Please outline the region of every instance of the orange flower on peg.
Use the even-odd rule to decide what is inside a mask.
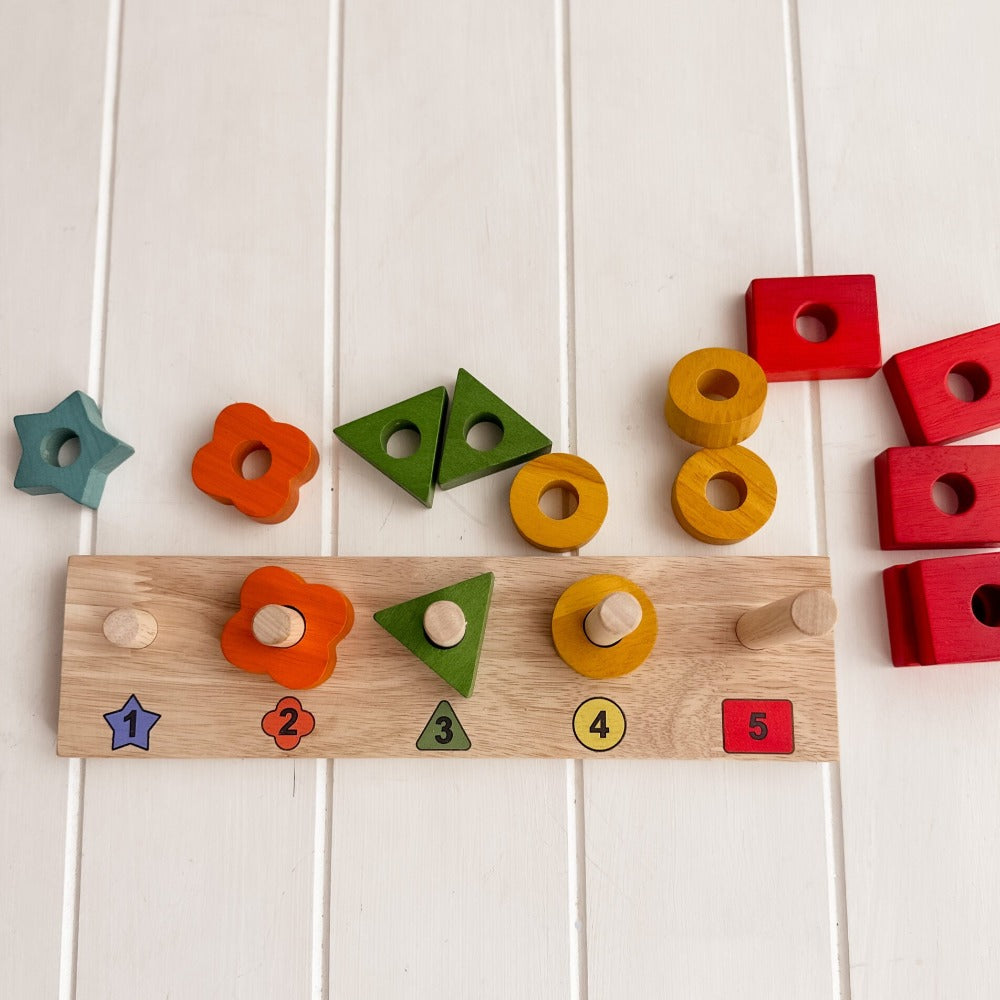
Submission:
[[[277,523],[285,520],[296,510],[300,487],[315,475],[319,462],[318,450],[305,433],[291,425],[274,421],[263,409],[248,403],[235,403],[225,408],[216,419],[212,440],[197,451],[192,466],[192,478],[196,486],[218,502],[234,506],[245,515],[262,523]],[[259,478],[251,479],[244,476],[243,463],[250,454],[266,450],[270,458],[270,466]]]
[[[225,625],[221,638],[221,649],[225,658],[236,667],[252,673],[267,674],[280,685],[293,690],[313,688],[329,679],[336,664],[336,644],[350,632],[354,622],[354,609],[347,597],[335,588],[320,584],[310,584],[297,574],[277,566],[266,566],[255,571],[246,578],[241,589],[239,610]]]

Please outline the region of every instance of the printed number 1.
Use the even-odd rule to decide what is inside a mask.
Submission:
[[[127,721],[129,725],[129,738],[134,739],[136,735],[137,715],[137,711],[133,708],[130,712],[125,715],[123,721]]]
[[[602,739],[606,739],[610,732],[610,728],[607,723],[607,715],[606,710],[601,709],[596,716],[589,728],[589,732],[593,733]]]
[[[452,721],[450,717],[442,715],[435,719],[435,724],[441,727],[441,732],[434,737],[436,742],[440,744],[445,745],[451,742],[454,736],[452,725]]]
[[[768,732],[768,728],[766,724],[766,712],[751,712],[749,719],[749,735],[751,739],[758,741],[766,739]]]

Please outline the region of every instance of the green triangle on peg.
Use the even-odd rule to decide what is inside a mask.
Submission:
[[[445,490],[522,463],[551,451],[552,441],[465,370],[459,369],[452,404],[444,437],[438,474],[438,485]],[[495,424],[501,431],[501,440],[491,450],[479,451],[467,442],[467,436],[472,427],[483,422]]]
[[[444,424],[444,414],[448,399],[446,389],[442,386],[425,392],[335,428],[334,432],[341,441],[427,507],[432,507],[435,475],[441,435]],[[393,457],[387,450],[389,439],[399,430],[415,430],[420,438],[415,452],[405,457]]]
[[[463,751],[471,749],[471,742],[449,701],[442,700],[432,714],[416,742],[417,750],[435,750]]]
[[[468,698],[473,692],[494,583],[494,575],[489,572],[376,612],[374,620],[413,653],[459,693]],[[431,628],[436,637],[450,633],[452,637],[438,641],[454,643],[445,648],[432,642],[425,630],[425,614],[432,605],[439,611],[455,611],[447,605],[457,605],[464,620],[464,631],[461,627],[456,634],[446,627],[455,625],[451,620],[445,624],[446,631],[438,632],[439,624]]]

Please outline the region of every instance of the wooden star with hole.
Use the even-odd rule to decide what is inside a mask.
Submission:
[[[93,510],[98,507],[108,475],[134,453],[134,448],[106,432],[99,407],[91,398],[81,391],[75,391],[48,412],[14,416],[14,423],[22,448],[22,455],[14,480],[15,487],[29,494],[38,495],[58,492]],[[79,456],[65,464],[60,464],[59,454],[62,446],[74,439],[79,439]]]

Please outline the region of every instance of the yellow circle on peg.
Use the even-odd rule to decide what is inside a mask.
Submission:
[[[554,453],[537,457],[523,466],[512,482],[509,499],[511,514],[517,530],[526,541],[540,549],[553,552],[563,552],[582,546],[592,539],[602,525],[608,509],[608,492],[605,482],[595,467],[577,455]],[[551,489],[563,489],[577,500],[576,510],[564,519],[553,519],[543,512],[540,506],[541,497]]]
[[[732,544],[747,538],[761,528],[771,516],[777,500],[777,484],[769,467],[758,455],[741,445],[723,449],[698,451],[681,466],[673,485],[671,501],[674,513],[681,527],[696,539],[713,544]],[[733,510],[722,510],[712,504],[707,496],[708,484],[715,479],[724,481],[735,487],[739,503]]]
[[[767,395],[767,378],[761,366],[747,354],[726,348],[705,348],[686,355],[675,365],[669,377],[665,409],[666,422],[676,434],[685,440],[705,448],[722,448],[734,445],[750,436],[760,424]]]
[[[552,617],[551,629],[556,650],[565,663],[582,675],[597,679],[617,677],[630,673],[643,663],[654,647],[658,632],[656,612],[648,596],[637,584],[619,575],[601,574],[581,579],[566,589],[557,601]],[[608,595],[617,591],[627,592],[638,600],[642,610],[642,618],[637,628],[614,645],[606,647],[597,646],[588,639],[584,626],[585,617]]]

